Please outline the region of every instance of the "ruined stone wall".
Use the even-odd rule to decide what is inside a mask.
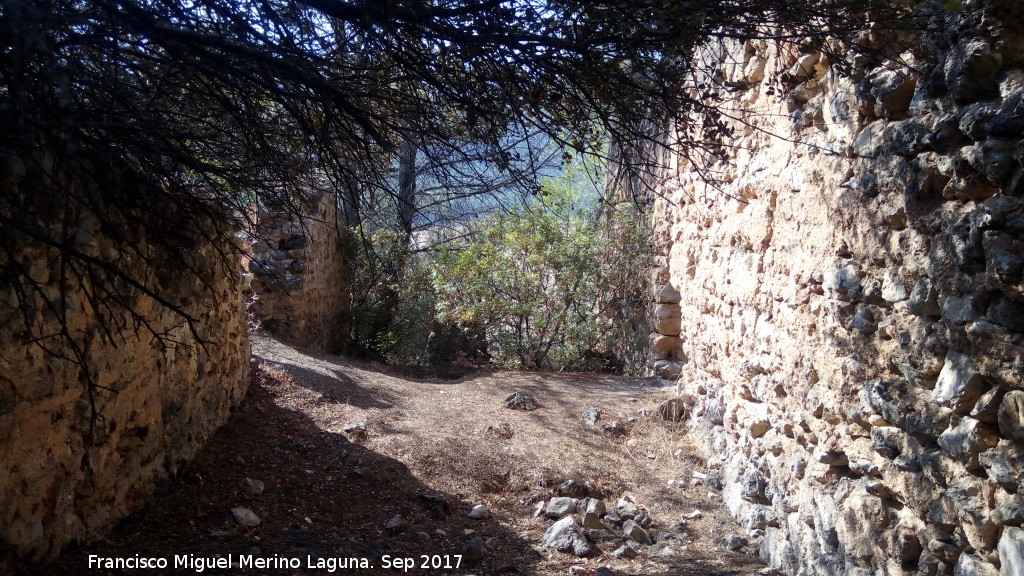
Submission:
[[[257,239],[251,246],[252,257],[248,264],[250,284],[256,299],[249,307],[264,329],[288,341],[324,350],[335,350],[342,343],[345,333],[343,322],[347,301],[349,276],[344,254],[335,195],[325,194],[312,197],[309,216],[301,217],[283,207],[260,207],[257,217]]]
[[[661,252],[652,351],[655,369],[666,378],[678,374],[680,397],[691,406],[690,426],[721,475],[725,504],[753,535],[762,556],[791,575],[1024,574],[1024,283],[1024,42],[1012,2],[952,23],[943,38],[911,37],[902,67],[859,56],[853,79],[838,75],[823,54],[790,52],[754,42],[722,49],[722,79],[730,84],[740,122],[734,123],[734,161],[724,166],[721,189],[711,188],[680,160],[656,207],[656,233]],[[790,74],[783,98],[769,94],[769,80],[779,72]]]
[[[64,310],[47,308],[42,295],[58,303],[61,260],[56,249],[26,241],[18,253],[0,255],[0,265],[31,262],[29,274],[40,286],[37,294],[29,285],[0,285],[0,572],[4,572],[5,562],[43,559],[55,556],[67,543],[93,538],[144,503],[160,478],[165,478],[193,456],[244,395],[248,385],[249,351],[235,262],[226,262],[211,248],[200,245],[184,256],[192,266],[210,271],[202,278],[175,272],[179,263],[139,260],[138,255],[146,252],[144,236],[139,238],[129,257],[123,247],[105,236],[97,214],[81,211],[71,221],[72,248],[88,256],[126,264],[148,287],[198,320],[194,335],[180,317],[149,297],[136,292],[131,302],[136,318],[116,306],[102,310],[93,307],[110,287],[97,275],[83,284],[69,283]],[[56,356],[73,357],[72,349],[59,336],[58,314],[64,314],[69,335],[79,344],[97,385],[93,393],[97,418],[93,421],[82,365]],[[0,194],[36,194],[30,180],[6,179]],[[25,291],[22,305],[17,304],[16,290]]]

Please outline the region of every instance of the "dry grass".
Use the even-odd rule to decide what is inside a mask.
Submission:
[[[418,479],[434,489],[474,503],[484,503],[501,514],[512,530],[536,542],[549,522],[532,517],[536,503],[554,495],[565,480],[593,487],[592,493],[614,503],[627,492],[648,509],[659,527],[669,526],[697,508],[703,511],[703,518],[689,522],[690,537],[685,556],[704,556],[702,567],[717,566],[721,571],[687,573],[750,574],[760,567],[748,557],[723,552],[719,539],[731,532],[743,532],[721,510],[721,504],[704,485],[692,483],[693,472],[709,472],[687,436],[685,425],[652,418],[658,404],[671,396],[671,388],[660,386],[652,379],[573,374],[496,373],[453,381],[411,379],[382,373],[369,366],[321,357],[310,357],[271,341],[262,342],[256,349],[265,359],[289,365],[333,362],[348,381],[337,383],[348,391],[348,399],[340,404],[317,404],[306,391],[282,401],[294,403],[327,430],[337,431],[354,422],[367,423],[367,438],[353,438],[366,448],[402,462]],[[503,398],[518,389],[533,393],[540,407],[534,412],[515,411],[504,408]],[[627,435],[615,436],[602,431],[601,425],[617,420],[627,426]],[[602,410],[597,427],[583,421],[582,413],[592,406]],[[570,558],[548,553],[554,569],[561,569]],[[633,569],[637,563],[604,558],[602,563]],[[664,568],[679,569],[678,560],[648,560]]]

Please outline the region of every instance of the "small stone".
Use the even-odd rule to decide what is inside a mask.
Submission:
[[[261,522],[260,518],[251,510],[249,508],[241,507],[236,507],[231,509],[232,514],[237,523],[246,528],[252,528],[258,526]]]
[[[1006,437],[1017,442],[1024,442],[1024,391],[1020,390],[1013,390],[1006,393],[1002,399],[999,407],[997,417],[999,429],[1001,434]]]
[[[729,551],[737,552],[746,546],[749,542],[747,538],[738,534],[730,534],[727,539],[725,548]]]
[[[565,517],[550,526],[544,534],[542,542],[544,546],[565,553],[570,553],[579,557],[585,556],[591,552],[592,547],[576,525],[573,517]]]
[[[279,250],[290,250],[304,248],[308,245],[308,238],[303,234],[293,234],[281,240],[278,247]]]
[[[395,514],[385,525],[385,530],[392,532],[400,532],[408,527],[408,522],[401,514]]]
[[[368,436],[367,424],[364,422],[358,422],[346,426],[343,431],[346,435],[353,438],[364,439]]]
[[[650,545],[654,543],[648,532],[638,524],[631,520],[626,520],[623,526],[623,534],[629,539],[641,544]]]
[[[583,532],[589,542],[619,544],[623,541],[623,537],[621,535],[611,531],[607,527],[603,526],[600,528],[588,528],[584,527]]]
[[[1012,502],[1001,506],[998,513],[1000,522],[1006,526],[1020,526],[1024,525],[1024,507],[1020,503]]]
[[[529,392],[521,391],[517,391],[507,396],[504,402],[506,407],[511,409],[518,410],[531,411],[538,408],[535,398]]]
[[[684,519],[689,520],[695,520],[699,519],[703,516],[701,510],[696,509],[689,513],[683,516]]]
[[[813,459],[820,463],[832,466],[846,466],[849,462],[847,455],[841,451],[837,450],[827,450],[820,446],[816,446],[812,454]]]
[[[998,569],[978,556],[973,554],[965,553],[961,553],[956,565],[954,572],[955,576],[1000,576]],[[1005,574],[1014,574],[1014,572],[1005,572]]]
[[[639,509],[633,499],[628,496],[623,496],[618,502],[616,506],[616,511],[619,516],[624,519],[631,519],[638,513]]]
[[[949,350],[932,394],[933,401],[949,407],[957,414],[966,414],[972,409],[982,393],[984,385],[984,378],[978,371],[970,357],[966,355],[953,350]]]
[[[615,436],[622,436],[626,434],[626,430],[624,426],[618,421],[613,421],[603,425],[601,427],[602,432]]]
[[[998,413],[1006,391],[998,387],[994,387],[981,396],[970,413],[970,416],[976,419],[987,423],[994,424],[998,423]]]
[[[676,379],[681,375],[682,369],[682,365],[677,362],[662,360],[654,363],[654,370],[660,378],[667,380],[672,380]]]
[[[260,496],[265,491],[265,483],[260,480],[253,479],[246,477],[243,482],[248,495],[254,497]]]
[[[959,459],[967,461],[968,470],[978,469],[980,453],[996,446],[999,442],[999,438],[993,427],[970,418],[963,418],[958,426],[949,428],[938,437],[937,442],[945,452]]]
[[[666,284],[658,288],[655,293],[655,302],[659,304],[678,304],[682,298],[680,292],[675,289],[670,285]]]
[[[614,558],[621,559],[623,558],[628,559],[636,558],[638,555],[638,551],[633,547],[628,544],[624,544],[611,553]]]
[[[484,519],[490,516],[489,511],[487,507],[483,505],[475,505],[468,514],[468,517],[472,519]]]
[[[596,498],[591,498],[587,500],[585,512],[590,514],[594,514],[600,517],[604,515],[607,510],[604,501]]]
[[[595,407],[592,407],[585,410],[582,415],[583,420],[588,424],[592,426],[596,424],[600,418],[601,410]]]
[[[1024,530],[1018,528],[1008,527],[1005,528],[997,546],[1000,561],[1003,573],[1008,574],[1017,575],[1024,574]]]
[[[463,548],[463,560],[468,563],[473,564],[477,563],[483,560],[487,554],[487,550],[483,540],[480,536],[476,536],[468,541]]]
[[[431,537],[430,537],[429,533],[420,531],[416,533],[417,540],[421,542],[425,542],[430,540]]]
[[[567,479],[560,483],[558,490],[558,495],[576,498],[582,498],[588,493],[588,489],[586,485],[578,483],[571,479]]]
[[[577,511],[578,503],[578,499],[567,497],[556,497],[551,499],[545,508],[544,513],[548,518],[561,518],[574,513]]]
[[[663,554],[666,550],[671,551],[672,549],[671,545],[667,542],[663,541],[659,541],[654,543],[649,550],[652,553],[656,553]]]
[[[584,528],[589,529],[600,529],[604,527],[598,515],[593,513],[588,512],[584,514],[582,523]]]
[[[642,527],[646,529],[646,528],[650,527],[653,522],[649,514],[646,510],[642,509],[637,512],[638,513],[634,516],[633,520]]]
[[[913,289],[907,304],[908,310],[912,313],[921,316],[937,316],[941,314],[941,309],[938,302],[938,295],[929,278],[925,277],[918,280]]]
[[[660,419],[671,422],[678,422],[686,417],[687,408],[683,401],[679,398],[673,398],[660,403],[656,409],[656,413]]]

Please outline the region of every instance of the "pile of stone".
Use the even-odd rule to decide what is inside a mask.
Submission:
[[[674,380],[680,376],[683,362],[682,347],[680,338],[681,328],[681,293],[669,285],[663,285],[656,290],[654,295],[655,307],[653,317],[653,330],[650,337],[650,347],[653,358],[653,368],[656,375],[663,379]]]
[[[677,523],[659,532],[655,531],[655,522],[646,509],[638,505],[632,496],[625,494],[611,510],[603,500],[595,498],[574,498],[562,496],[552,498],[537,509],[539,514],[556,521],[546,531],[543,538],[543,545],[551,549],[581,557],[592,555],[603,550],[618,558],[633,558],[645,552],[671,555],[675,553],[672,543],[681,544],[685,536],[683,523]]]

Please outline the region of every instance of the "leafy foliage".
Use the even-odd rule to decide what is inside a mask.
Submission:
[[[609,312],[621,303],[606,295],[621,293],[626,285],[637,285],[636,270],[650,260],[641,252],[623,252],[636,247],[646,236],[635,215],[617,217],[618,236],[603,233],[601,219],[602,207],[595,194],[585,194],[570,172],[563,179],[545,182],[542,197],[509,213],[496,213],[478,224],[470,241],[460,248],[439,253],[434,275],[439,318],[464,326],[481,326],[486,334],[488,349],[496,366],[525,369],[601,369],[603,353],[611,349],[616,319]],[[632,246],[615,245],[627,235]],[[606,259],[612,252],[622,258]]]

